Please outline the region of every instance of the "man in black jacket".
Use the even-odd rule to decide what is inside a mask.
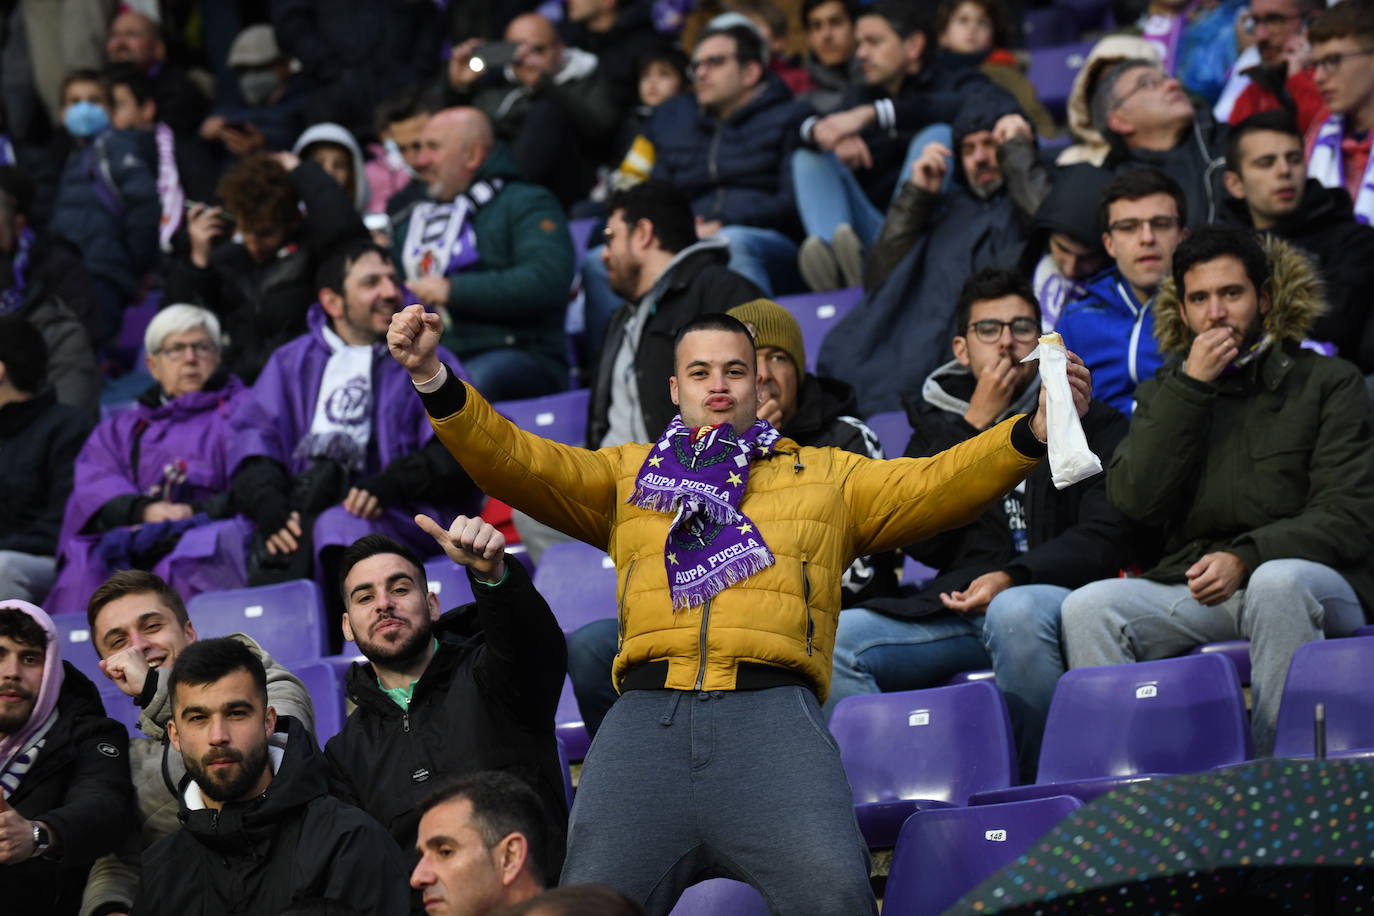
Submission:
[[[202,305],[219,315],[231,343],[223,361],[226,369],[251,385],[276,347],[306,332],[306,313],[316,298],[315,273],[328,252],[348,239],[369,237],[346,191],[317,164],[283,152],[247,157],[227,173],[218,188],[224,207],[192,203],[185,219],[190,250],[178,254],[168,274],[162,302],[166,304],[185,303]],[[236,227],[243,241],[230,241]]]
[[[274,914],[309,896],[346,901],[362,913],[397,916],[407,913],[408,897],[404,860],[384,831],[362,811],[329,795],[318,746],[302,724],[268,706],[265,669],[255,652],[237,639],[226,637],[194,642],[182,652],[168,682],[174,716],[168,723],[168,738],[182,757],[188,776],[180,785],[182,829],[156,843],[144,853],[142,887],[134,913],[183,916],[239,913]]]
[[[1333,345],[1341,356],[1357,364],[1366,375],[1374,371],[1374,325],[1370,321],[1369,289],[1374,282],[1374,228],[1356,220],[1349,196],[1344,188],[1327,188],[1307,175],[1302,136],[1288,111],[1277,110],[1255,114],[1231,129],[1227,147],[1226,187],[1232,199],[1227,201],[1227,216],[1234,222],[1284,239],[1314,258],[1325,285],[1328,310],[1313,323],[1308,336]]]
[[[63,916],[77,913],[88,870],[94,858],[117,849],[130,830],[133,792],[126,760],[128,740],[123,726],[105,717],[96,689],[81,673],[61,660],[54,624],[42,610],[23,601],[0,601],[0,893],[6,912]]]
[[[57,402],[54,393],[46,385],[47,347],[38,329],[18,315],[0,315],[0,599],[41,600],[55,580],[57,542],[66,502],[73,488],[73,466],[92,423],[87,413]]]
[[[567,666],[562,631],[522,565],[506,558],[502,534],[482,519],[459,516],[447,531],[424,515],[420,524],[454,562],[467,568],[477,602],[440,616],[438,599],[428,591],[423,567],[410,551],[383,536],[371,535],[358,540],[343,555],[341,582],[346,608],[342,630],[368,660],[352,665],[347,678],[348,694],[357,706],[340,733],[326,745],[333,794],[366,810],[389,830],[399,848],[409,853],[415,846],[422,801],[439,780],[481,770],[504,770],[530,784],[559,823],[559,848],[568,810],[553,729],[553,719]]]
[[[1011,712],[1024,776],[1033,773],[1045,717],[1058,675],[1065,670],[1059,643],[1058,606],[1073,587],[1113,575],[1130,561],[1127,522],[1106,500],[1103,474],[1060,490],[1052,487],[1049,464],[1042,464],[1017,488],[968,525],[905,549],[916,559],[942,571],[934,580],[897,598],[872,600],[840,614],[828,711],[847,695],[938,686],[958,671],[993,666]],[[964,284],[957,309],[954,358],[927,378],[920,402],[908,402],[914,432],[906,456],[928,457],[971,437],[1007,417],[1035,408],[1041,394],[1036,362],[1020,362],[1036,348],[1042,316],[1030,285],[1015,272],[985,268]],[[1127,431],[1127,419],[1095,399],[1081,421],[1090,447],[1105,463]]]

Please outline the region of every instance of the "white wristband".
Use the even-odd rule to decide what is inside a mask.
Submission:
[[[422,382],[414,383],[414,387],[421,393],[432,393],[440,388],[446,380],[447,376],[447,367],[441,363],[439,371],[435,373],[432,377]]]

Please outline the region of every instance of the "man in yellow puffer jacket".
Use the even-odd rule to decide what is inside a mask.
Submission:
[[[887,550],[966,523],[1024,478],[1044,455],[1044,406],[1032,417],[1018,416],[931,459],[874,460],[832,448],[801,448],[754,417],[758,400],[753,342],[744,326],[726,315],[703,316],[680,331],[670,391],[682,414],[658,444],[630,444],[592,451],[560,445],[519,430],[440,363],[434,352],[442,326],[416,305],[395,316],[387,342],[420,391],[438,436],[484,490],[563,532],[607,550],[617,564],[621,641],[613,672],[622,697],[611,710],[587,759],[570,827],[563,883],[601,882],[616,887],[655,913],[667,914],[683,888],[704,876],[722,874],[755,884],[779,914],[876,914],[848,785],[817,703],[827,692],[842,573],[856,556]],[[1091,388],[1087,370],[1075,362],[1069,376],[1081,413]]]

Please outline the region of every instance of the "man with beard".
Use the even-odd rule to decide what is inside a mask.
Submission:
[[[123,727],[105,717],[98,695],[89,680],[60,658],[55,626],[44,611],[24,601],[0,600],[0,894],[6,913],[66,915],[77,914],[88,869],[95,857],[116,849],[128,834],[131,790],[124,754],[127,743]]]
[[[1306,641],[1351,634],[1374,606],[1373,546],[1368,521],[1374,509],[1374,447],[1363,378],[1353,365],[1299,348],[1310,324],[1323,307],[1321,285],[1309,261],[1278,239],[1266,240],[1267,253],[1249,230],[1207,226],[1180,245],[1173,257],[1172,280],[1154,306],[1161,350],[1173,358],[1163,371],[1137,388],[1133,424],[1107,469],[1107,496],[1125,516],[1164,531],[1163,559],[1141,577],[1093,582],[1068,596],[1062,605],[1064,646],[1069,667],[1096,666],[1180,655],[1199,643],[1244,638],[1251,642],[1254,751],[1270,754],[1284,681],[1293,652]]]
[[[169,680],[173,716],[166,729],[172,746],[181,756],[189,777],[180,784],[182,829],[158,842],[144,854],[142,887],[135,914],[177,914],[277,913],[301,898],[315,896],[345,900],[363,913],[399,916],[407,911],[406,873],[402,857],[383,831],[367,814],[329,795],[320,753],[311,734],[291,716],[279,717],[268,702],[265,670],[257,655],[244,643],[229,637],[197,641],[182,652]]]
[[[257,525],[248,572],[250,585],[321,575],[321,581],[333,581],[331,566],[343,548],[368,532],[381,531],[421,550],[430,544],[409,520],[415,510],[439,514],[432,506],[443,505],[455,513],[471,487],[459,466],[436,441],[421,409],[406,395],[407,377],[388,358],[382,340],[392,316],[402,305],[401,287],[390,253],[367,240],[354,240],[327,258],[316,277],[319,299],[308,315],[310,331],[274,352],[250,393],[233,412],[228,462],[234,505]]]
[[[441,615],[437,597],[428,591],[424,568],[414,554],[399,543],[378,535],[365,536],[344,552],[339,583],[347,606],[342,621],[344,638],[355,641],[366,660],[353,664],[347,675],[348,694],[357,706],[343,728],[326,746],[333,795],[365,809],[389,830],[401,850],[414,850],[423,801],[438,780],[484,770],[502,770],[519,778],[536,791],[558,826],[554,847],[561,850],[567,805],[552,724],[566,670],[566,652],[561,629],[521,563],[506,558],[501,532],[479,518],[457,517],[447,531],[426,515],[415,519],[455,563],[467,568],[476,602]],[[548,874],[556,874],[562,861],[550,863]]]

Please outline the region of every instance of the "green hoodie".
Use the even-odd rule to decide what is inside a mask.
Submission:
[[[1264,319],[1264,332],[1274,338],[1269,350],[1238,372],[1204,385],[1180,371],[1194,336],[1183,321],[1172,281],[1167,281],[1155,303],[1155,328],[1161,351],[1174,360],[1137,388],[1132,428],[1109,465],[1107,483],[1110,500],[1128,517],[1163,531],[1164,558],[1145,578],[1168,583],[1185,582],[1185,571],[1204,554],[1223,550],[1239,556],[1250,574],[1264,561],[1287,558],[1305,559],[1332,567],[1346,577],[1368,613],[1374,608],[1374,546],[1369,519],[1374,518],[1374,440],[1363,378],[1352,363],[1298,348],[1299,342],[1325,305],[1320,281],[1309,259],[1281,241],[1266,241],[1271,271],[1268,287],[1274,304]]]
[[[564,320],[574,269],[572,243],[560,204],[548,189],[524,181],[513,156],[498,142],[476,174],[474,180],[503,179],[503,189],[473,217],[479,260],[474,266],[449,276],[451,283],[448,304],[450,323],[441,342],[461,358],[498,348],[518,347],[542,359],[559,378],[568,374]],[[407,212],[394,228],[394,254],[399,264],[411,214]]]

